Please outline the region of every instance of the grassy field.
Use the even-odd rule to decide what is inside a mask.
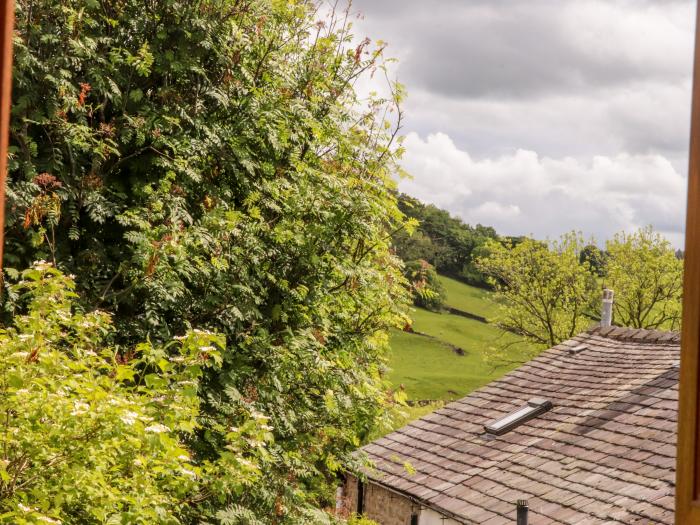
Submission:
[[[492,325],[456,315],[444,313],[437,313],[418,308],[412,314],[414,331],[427,334],[447,343],[458,347],[469,353],[482,353],[486,347],[502,343],[504,340],[499,329]],[[512,341],[513,337],[505,335],[506,342]]]
[[[444,287],[447,293],[446,305],[459,310],[487,318],[491,318],[496,315],[498,306],[496,302],[491,299],[492,293],[487,290],[469,285],[448,277],[443,276],[439,276],[440,281]]]
[[[515,367],[515,365],[496,368],[484,359],[484,352],[490,345],[499,344],[504,340],[497,329],[493,326],[457,316],[417,310],[414,315],[414,329],[434,337],[429,337],[397,331],[392,333],[391,344],[392,350],[390,379],[394,385],[403,385],[410,399],[452,400],[463,396],[475,389],[484,385]],[[513,347],[513,359],[524,361],[530,348],[525,343]],[[465,355],[458,355],[450,345],[454,345],[464,350]],[[506,336],[508,340],[513,340],[511,336]]]
[[[433,400],[428,406],[418,406],[401,409],[393,423],[393,428],[397,428],[441,406],[444,402],[460,398],[506,373],[533,356],[533,347],[511,334],[504,334],[493,325],[465,317],[447,313],[437,313],[418,308],[412,311],[414,334],[396,330],[391,333],[390,381],[397,387],[403,385],[409,400]],[[465,284],[450,278],[439,276],[447,292],[447,306],[489,319],[495,315],[498,306],[491,298],[491,292]],[[488,349],[515,342],[509,349],[510,365],[498,366],[486,359]]]

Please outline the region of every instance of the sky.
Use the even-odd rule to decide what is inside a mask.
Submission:
[[[388,42],[387,55],[399,59],[391,73],[407,87],[404,127],[406,153],[401,164],[413,176],[398,183],[401,191],[448,210],[468,223],[494,226],[500,234],[553,238],[574,229],[601,242],[618,232],[651,224],[679,248],[683,243],[695,9],[693,0],[354,0],[353,9],[361,15],[354,27],[356,35]]]

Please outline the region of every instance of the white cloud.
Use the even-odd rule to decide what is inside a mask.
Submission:
[[[675,2],[628,0],[560,0],[502,1],[484,0],[427,2],[420,0],[356,0],[354,5],[367,15],[359,27],[371,37],[388,40],[401,61],[400,73],[411,85],[458,99],[468,97],[495,98],[535,98],[554,93],[587,90],[653,79],[676,82],[690,75],[693,37],[693,3],[689,0]],[[383,9],[390,4],[394,9]]]
[[[400,181],[400,190],[446,209],[473,224],[480,223],[493,226],[501,233],[515,235],[532,233],[539,237],[555,237],[568,230],[580,230],[602,241],[621,229],[630,230],[650,223],[678,246],[682,245],[682,236],[686,183],[685,179],[664,156],[657,154],[620,154],[612,156],[595,156],[584,160],[571,157],[549,158],[523,148],[495,158],[474,159],[468,152],[459,149],[448,135],[441,133],[430,134],[424,139],[415,133],[410,133],[405,141],[406,151],[403,166],[414,178]]]
[[[392,69],[408,89],[403,132],[407,133],[405,167],[416,179],[400,183],[402,191],[444,207],[470,221],[493,225],[503,233],[554,237],[570,229],[582,230],[602,240],[616,231],[651,224],[681,246],[685,203],[695,3],[690,0],[481,0],[439,0],[354,0],[354,6],[366,15],[356,26],[357,32],[389,41],[388,54],[401,60]]]

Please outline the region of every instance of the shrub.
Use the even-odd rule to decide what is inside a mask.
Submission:
[[[145,342],[125,351],[107,343],[113,331],[109,314],[97,311],[86,313],[75,307],[74,283],[50,265],[40,262],[22,273],[22,280],[12,288],[26,305],[24,313],[16,315],[13,327],[0,332],[0,411],[2,415],[0,453],[0,523],[14,524],[77,523],[130,523],[171,524],[184,523],[200,503],[214,496],[223,497],[254,479],[256,472],[252,454],[245,454],[247,440],[265,439],[264,423],[251,418],[248,427],[228,432],[228,456],[212,461],[197,461],[187,443],[202,426],[199,417],[199,383],[204,369],[221,366],[222,337],[205,331],[192,331],[162,347]]]
[[[405,274],[410,284],[413,295],[415,305],[434,311],[439,311],[444,306],[446,298],[446,291],[439,279],[434,267],[424,260],[416,260],[405,263]]]
[[[223,334],[227,341],[220,368],[206,368],[198,392],[207,421],[228,422],[197,433],[192,448],[198,458],[214,461],[226,454],[228,426],[243,428],[252,412],[267,415],[274,437],[260,463],[261,476],[254,486],[217,501],[222,520],[246,519],[278,524],[303,522],[313,506],[322,507],[332,499],[335,474],[383,412],[385,386],[382,381],[389,325],[401,325],[405,288],[396,258],[389,252],[390,234],[404,223],[393,192],[400,146],[394,141],[402,90],[395,85],[387,99],[357,96],[353,87],[363,75],[382,77],[381,46],[353,42],[350,13],[333,12],[323,21],[316,1],[306,0],[172,0],[155,2],[138,0],[18,0],[7,224],[7,263],[21,269],[36,259],[48,259],[66,273],[75,274],[80,303],[88,310],[102,309],[113,315],[115,341],[127,348],[147,339],[162,346],[191,327]]]

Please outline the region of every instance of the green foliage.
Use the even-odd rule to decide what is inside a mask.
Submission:
[[[614,324],[638,328],[657,329],[679,329],[681,317],[681,301],[683,278],[683,262],[679,259],[670,243],[649,226],[630,234],[620,233],[606,243],[607,257],[605,268],[605,285],[615,291],[613,316]]]
[[[161,348],[145,342],[125,352],[107,343],[113,330],[109,315],[99,311],[87,313],[74,308],[75,295],[73,282],[47,263],[40,263],[22,273],[22,280],[12,288],[27,306],[15,318],[13,327],[0,332],[0,409],[3,413],[0,452],[0,523],[15,524],[66,523],[140,523],[169,524],[186,523],[199,502],[201,516],[205,516],[207,500],[239,491],[256,477],[255,448],[247,444],[254,439],[264,443],[268,436],[263,423],[250,418],[243,428],[229,432],[226,438],[227,455],[213,462],[196,460],[188,444],[201,429],[199,387],[204,369],[221,366],[222,337],[203,331],[192,331]]]
[[[440,209],[433,205],[426,205],[411,197],[403,194],[399,196],[399,205],[404,214],[414,220],[417,226],[415,231],[399,230],[394,235],[394,243],[397,254],[405,261],[424,260],[434,266],[439,273],[446,274],[476,285],[486,286],[486,278],[474,264],[475,256],[487,239],[494,239],[498,236],[493,228],[480,225],[472,226],[463,223],[460,219],[453,217],[446,211]]]
[[[587,263],[593,273],[598,276],[603,276],[605,272],[605,263],[607,254],[602,251],[594,244],[586,244],[581,251],[579,257],[579,262],[583,264]]]
[[[414,299],[414,305],[434,311],[439,311],[444,305],[446,296],[446,292],[436,272],[434,267],[424,260],[418,260],[405,263],[405,274],[407,279],[410,284]]]
[[[505,301],[499,323],[506,330],[521,334],[542,345],[551,346],[585,329],[598,316],[600,301],[600,281],[615,292],[614,311],[614,323],[621,326],[652,329],[678,329],[680,325],[683,263],[668,241],[650,227],[645,227],[631,234],[620,233],[606,243],[606,249],[603,253],[592,243],[585,246],[580,236],[573,233],[566,235],[557,243],[546,243],[525,239],[515,246],[493,242],[486,245],[485,254],[479,261],[480,268],[491,276],[501,298]]]
[[[553,346],[588,328],[592,320],[586,315],[596,306],[597,288],[595,279],[587,262],[579,263],[580,256],[584,243],[580,235],[571,232],[557,241],[547,243],[526,239],[515,246],[507,245],[492,241],[487,244],[487,254],[479,259],[478,263],[483,272],[489,276],[503,303],[497,322],[502,329],[522,335],[534,343],[545,346]]]
[[[396,204],[392,176],[401,148],[394,141],[402,90],[395,84],[389,99],[358,100],[352,86],[364,74],[382,75],[381,50],[364,43],[352,48],[348,13],[336,12],[317,24],[315,4],[311,1],[219,0],[170,0],[166,2],[69,0],[17,1],[17,15],[6,258],[9,265],[20,269],[43,257],[76,278],[76,288],[86,312],[98,308],[112,313],[116,343],[129,347],[147,339],[162,344],[191,327],[219,332],[228,339],[220,367],[205,369],[199,393],[207,427],[192,440],[196,460],[217,462],[228,456],[229,428],[244,428],[251,413],[265,414],[274,436],[260,456],[260,478],[248,488],[211,501],[220,522],[301,523],[316,520],[312,505],[322,506],[338,470],[381,415],[385,401],[383,378],[388,326],[404,324],[405,284],[396,258],[390,253],[390,232],[403,228],[403,217]]]

